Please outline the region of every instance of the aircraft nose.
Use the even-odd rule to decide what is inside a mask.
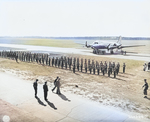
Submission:
[[[94,46],[92,44],[91,48],[94,49]]]

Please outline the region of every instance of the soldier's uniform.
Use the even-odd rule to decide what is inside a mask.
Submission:
[[[72,56],[70,59],[70,65],[72,65]]]
[[[31,51],[29,54],[29,63],[31,60]]]
[[[46,65],[48,65],[48,53],[46,56]]]
[[[61,59],[60,57],[58,60],[58,67],[60,67]]]
[[[95,64],[93,64],[93,74],[95,74]]]
[[[107,65],[106,60],[104,65],[105,67],[105,73],[107,73]]]
[[[144,91],[144,95],[146,95],[147,95],[148,86],[149,88],[147,81],[146,83],[146,79],[144,79],[145,83],[142,88],[145,87],[143,93]],[[144,97],[146,98],[147,96]]]
[[[115,62],[113,62],[112,67],[113,72],[115,67]]]
[[[148,64],[148,70],[150,70],[150,61]]]
[[[42,56],[42,62],[44,66],[44,58],[45,58],[43,53]]]
[[[88,69],[90,66],[90,59],[88,59]]]
[[[55,63],[55,68],[57,66],[57,62],[58,58],[56,56]]]
[[[41,58],[39,58],[39,61],[41,65]]]
[[[79,58],[77,58],[77,69],[79,72]]]
[[[81,59],[81,71],[82,73],[83,63],[83,59]]]
[[[36,56],[36,61],[38,64],[39,59],[38,58],[38,53]]]
[[[69,58],[69,68],[71,71],[71,58]]]
[[[73,73],[75,73],[75,64],[73,64]]]
[[[125,68],[126,66],[124,62],[123,67],[123,73],[125,73]]]
[[[105,74],[105,66],[103,64],[102,69],[103,77]]]
[[[116,73],[118,76],[119,69],[118,64],[116,67]]]
[[[103,65],[102,60],[100,64],[101,72],[102,72]]]
[[[87,64],[85,62],[84,67],[85,67],[85,71],[87,74]]]
[[[89,65],[89,70],[91,75],[92,66],[90,65]]]
[[[110,77],[110,68],[108,68],[108,77]]]
[[[49,56],[49,65],[50,67],[51,58]]]
[[[64,63],[63,56],[61,59],[61,67],[63,70]]]
[[[116,78],[116,68],[114,68],[114,78]]]
[[[54,64],[54,56],[52,59],[52,67]]]
[[[65,60],[65,67],[67,70],[67,60]]]
[[[18,54],[16,54],[15,57],[16,62],[18,63]]]
[[[120,69],[120,64],[119,61],[117,65],[118,67],[118,74]]]

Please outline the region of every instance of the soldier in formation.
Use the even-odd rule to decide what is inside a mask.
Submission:
[[[85,59],[84,65],[83,63],[83,59],[76,58],[74,57],[72,61],[72,57],[60,56],[62,57],[51,57],[47,54],[37,53],[26,52],[22,51],[23,52],[15,51],[0,51],[0,56],[4,58],[15,59],[17,63],[19,58],[20,61],[29,62],[35,62],[48,66],[54,66],[60,68],[61,66],[62,70],[64,66],[66,70],[69,66],[69,69],[70,71],[72,67],[73,69],[74,74],[76,70],[77,67],[77,71],[79,71],[83,72],[83,68],[85,69],[84,73],[91,72],[89,73],[100,75],[100,72],[102,72],[102,75],[108,74],[108,76],[109,78],[113,71],[114,75],[115,78],[117,74],[118,75],[120,67],[120,66],[119,62],[115,64],[115,62],[111,62],[107,63],[105,60],[105,62],[99,61],[101,62],[96,61],[96,63],[94,60],[90,61],[90,59]],[[125,68],[126,66],[124,62],[123,67],[123,73],[125,73]],[[73,62],[73,66],[72,64]]]
[[[123,63],[123,73],[125,73],[125,69],[126,67],[125,63]]]

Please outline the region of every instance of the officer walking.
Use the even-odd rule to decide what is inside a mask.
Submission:
[[[54,91],[56,87],[56,83],[59,77],[57,75],[57,77],[54,81],[54,89],[53,87],[52,92]]]
[[[45,84],[43,86],[44,93],[44,97],[45,101],[49,100],[47,99],[48,89],[47,82],[45,82]]]
[[[144,89],[144,93],[145,97],[143,98],[147,98],[147,94],[148,86],[149,88],[147,81],[146,83],[146,79],[144,79],[145,84],[144,84],[142,88],[145,87]]]
[[[37,97],[37,90],[38,82],[37,84],[38,80],[37,78],[36,80],[33,84],[33,85],[35,92],[35,97]]]
[[[57,94],[61,95],[60,88],[60,77],[56,83],[57,89],[56,95]]]

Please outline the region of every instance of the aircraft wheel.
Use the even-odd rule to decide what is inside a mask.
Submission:
[[[98,50],[95,50],[95,54],[98,54]]]
[[[112,52],[111,50],[111,54],[114,54],[113,50]]]
[[[96,51],[95,52],[95,48],[93,51],[94,55]]]
[[[105,51],[102,51],[103,56],[105,53]]]

